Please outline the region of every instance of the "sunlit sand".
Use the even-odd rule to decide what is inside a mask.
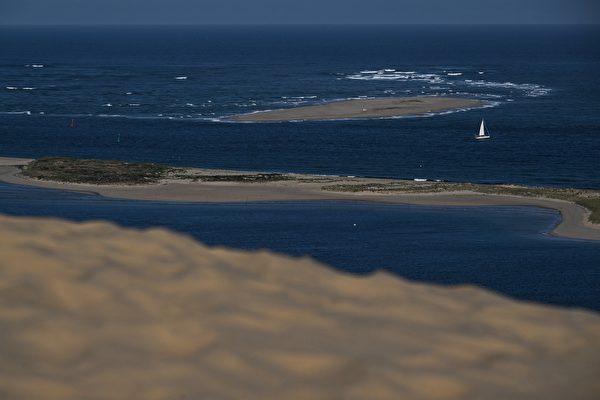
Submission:
[[[418,97],[406,97],[363,99],[358,99],[330,102],[318,105],[307,106],[285,109],[262,111],[253,113],[237,115],[230,120],[241,122],[267,122],[300,121],[351,119],[386,118],[394,117],[426,115],[427,114],[481,107],[485,104],[480,100],[452,97],[430,96],[422,96]]]

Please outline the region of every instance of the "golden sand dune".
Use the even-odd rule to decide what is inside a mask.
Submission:
[[[241,122],[264,122],[303,121],[350,119],[385,118],[404,116],[412,116],[456,110],[482,107],[485,103],[476,99],[436,96],[413,96],[411,97],[399,97],[345,100],[339,101],[334,101],[317,105],[295,107],[286,109],[270,110],[233,116],[231,120]]]
[[[363,279],[340,274],[309,259],[293,259],[264,252],[251,253],[208,248],[187,237],[156,229],[146,231],[128,230],[103,222],[78,224],[56,220],[0,218],[0,398],[13,400],[190,399],[596,399],[600,393],[600,317],[591,313],[515,302],[474,287],[445,288],[412,283],[381,273]]]

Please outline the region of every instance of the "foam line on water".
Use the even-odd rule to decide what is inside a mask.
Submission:
[[[521,84],[510,82],[497,82],[481,80],[465,80],[465,84],[475,87],[495,88],[504,89],[524,91],[526,96],[531,97],[536,97],[543,96],[549,93],[552,89],[543,86],[538,84],[529,83],[525,83]]]

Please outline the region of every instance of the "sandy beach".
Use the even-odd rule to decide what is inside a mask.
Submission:
[[[417,96],[415,97],[402,97],[367,99],[358,99],[330,102],[319,105],[296,107],[287,109],[271,110],[233,116],[231,120],[239,122],[268,122],[301,121],[331,120],[346,119],[383,118],[405,116],[411,116],[455,110],[481,107],[484,103],[479,100],[463,98],[432,96]]]
[[[600,240],[600,225],[588,222],[589,211],[573,202],[553,199],[479,193],[466,191],[431,193],[398,193],[342,192],[323,190],[324,186],[344,184],[376,185],[393,183],[393,180],[350,177],[317,176],[293,174],[289,174],[289,180],[262,183],[218,182],[199,182],[175,180],[164,180],[157,184],[147,185],[98,185],[67,183],[37,180],[24,177],[19,174],[18,166],[27,164],[30,160],[13,158],[7,159],[0,158],[0,181],[17,184],[95,193],[108,197],[136,200],[203,202],[287,201],[296,200],[339,200],[384,202],[388,203],[445,206],[529,206],[553,209],[560,212],[561,220],[551,233],[558,236],[591,240]],[[248,172],[198,169],[192,168],[187,171],[208,176],[215,175],[256,174],[256,172]]]
[[[600,316],[591,312],[517,302],[472,286],[442,287],[413,283],[382,273],[363,278],[344,275],[307,258],[293,259],[262,251],[250,253],[205,246],[185,236],[157,229],[143,231],[124,229],[106,222],[74,223],[53,219],[0,217],[0,393],[0,398],[13,400],[204,399],[367,399],[380,400],[415,399],[596,399],[600,389],[598,380],[600,352]]]

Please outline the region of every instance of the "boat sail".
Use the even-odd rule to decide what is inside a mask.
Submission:
[[[491,137],[487,131],[485,125],[484,119],[482,119],[479,131],[475,138],[479,140],[484,139],[488,139]]]

